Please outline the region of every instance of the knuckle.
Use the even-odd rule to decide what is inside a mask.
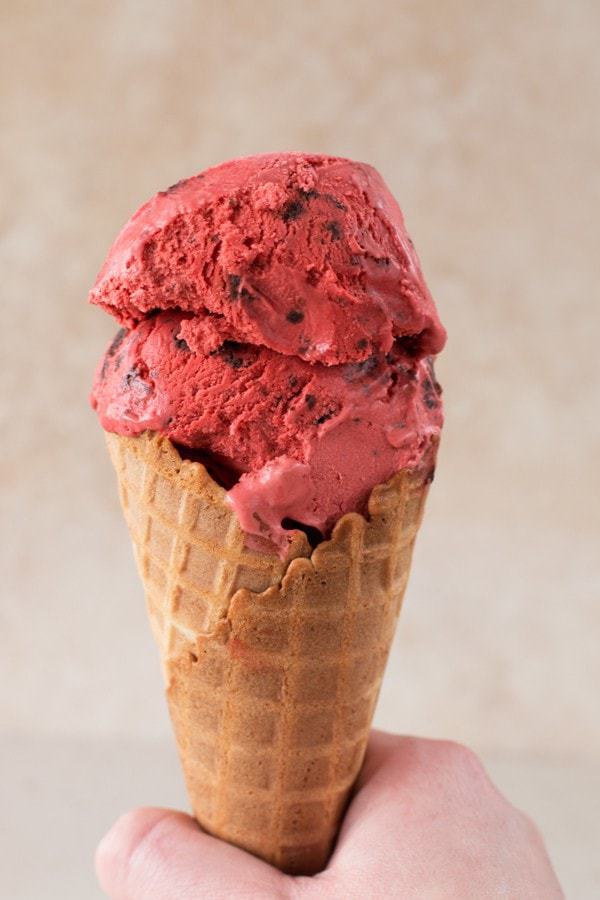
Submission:
[[[133,871],[137,866],[146,864],[148,860],[162,861],[168,854],[172,829],[172,815],[163,811],[141,811],[136,823],[136,831],[132,833],[129,846],[128,863],[128,871]]]
[[[545,848],[544,840],[541,832],[539,828],[530,816],[522,810],[518,809],[516,811],[520,819],[521,825],[528,843],[537,848]]]
[[[126,887],[132,872],[138,861],[161,851],[161,833],[165,818],[169,818],[164,811],[140,808],[123,814],[101,842],[97,849],[95,859],[96,869],[100,882],[108,893],[118,893]]]
[[[463,744],[453,741],[444,741],[442,744],[444,754],[449,764],[458,767],[472,771],[474,773],[484,773],[484,768],[482,762],[476,753],[470,748]]]
[[[488,794],[497,792],[480,758],[470,747],[457,742],[449,741],[444,743],[442,750],[441,766],[451,775],[466,785],[470,785],[480,793]]]

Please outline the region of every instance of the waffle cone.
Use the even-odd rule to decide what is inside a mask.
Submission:
[[[119,478],[121,500],[146,593],[151,624],[160,649],[170,711],[193,812],[200,825],[209,832],[246,849],[290,873],[311,874],[325,867],[349,795],[362,763],[374,711],[407,580],[414,541],[420,522],[429,479],[425,470],[404,470],[371,492],[368,520],[355,512],[342,516],[329,539],[312,551],[304,535],[297,531],[285,561],[267,549],[255,552],[244,547],[244,535],[224,491],[198,462],[182,461],[170,440],[148,433],[133,439],[107,433],[108,448]]]

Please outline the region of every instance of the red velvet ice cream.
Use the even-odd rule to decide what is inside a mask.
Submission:
[[[342,513],[364,510],[370,490],[401,468],[432,464],[430,451],[443,423],[438,389],[430,361],[446,340],[398,207],[376,172],[369,166],[329,157],[282,153],[228,162],[160,193],[135,214],[116,241],[92,291],[91,300],[102,305],[123,324],[98,369],[91,400],[105,429],[130,436],[151,428],[193,453],[197,450],[230,487],[229,496],[247,533],[264,535],[284,549],[293,520],[326,532]]]

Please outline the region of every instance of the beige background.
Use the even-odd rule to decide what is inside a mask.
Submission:
[[[9,765],[15,765],[11,863],[30,857],[27,877],[14,874],[10,897],[40,897],[46,857],[27,850],[19,811],[39,802],[49,817],[54,861],[68,844],[71,866],[53,870],[57,897],[96,897],[85,850],[119,809],[131,802],[183,803],[174,779],[159,671],[102,435],[86,400],[95,363],[115,327],[107,316],[86,306],[85,297],[112,239],[134,209],[156,190],[228,157],[278,149],[303,149],[347,155],[375,164],[399,199],[450,338],[438,371],[446,393],[447,424],[440,463],[377,719],[382,727],[465,740],[482,752],[511,796],[541,820],[570,897],[596,897],[600,881],[591,823],[600,819],[599,493],[598,212],[600,205],[600,5],[594,0],[364,2],[162,2],[34,3],[5,0],[0,13],[2,357],[2,596],[0,642],[0,699]],[[143,781],[140,759],[161,759]]]

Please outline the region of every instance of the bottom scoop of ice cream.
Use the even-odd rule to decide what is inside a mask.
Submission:
[[[364,512],[371,489],[401,469],[433,464],[430,451],[443,423],[439,393],[430,358],[414,359],[409,341],[397,340],[389,353],[371,357],[362,362],[330,367],[279,354],[268,348],[236,343],[219,317],[166,312],[144,320],[130,331],[119,330],[97,372],[91,400],[105,429],[131,436],[150,430],[164,434],[193,457],[195,453],[225,486],[245,533],[271,540],[283,553],[293,527],[310,526],[325,536],[338,518],[348,511]]]

